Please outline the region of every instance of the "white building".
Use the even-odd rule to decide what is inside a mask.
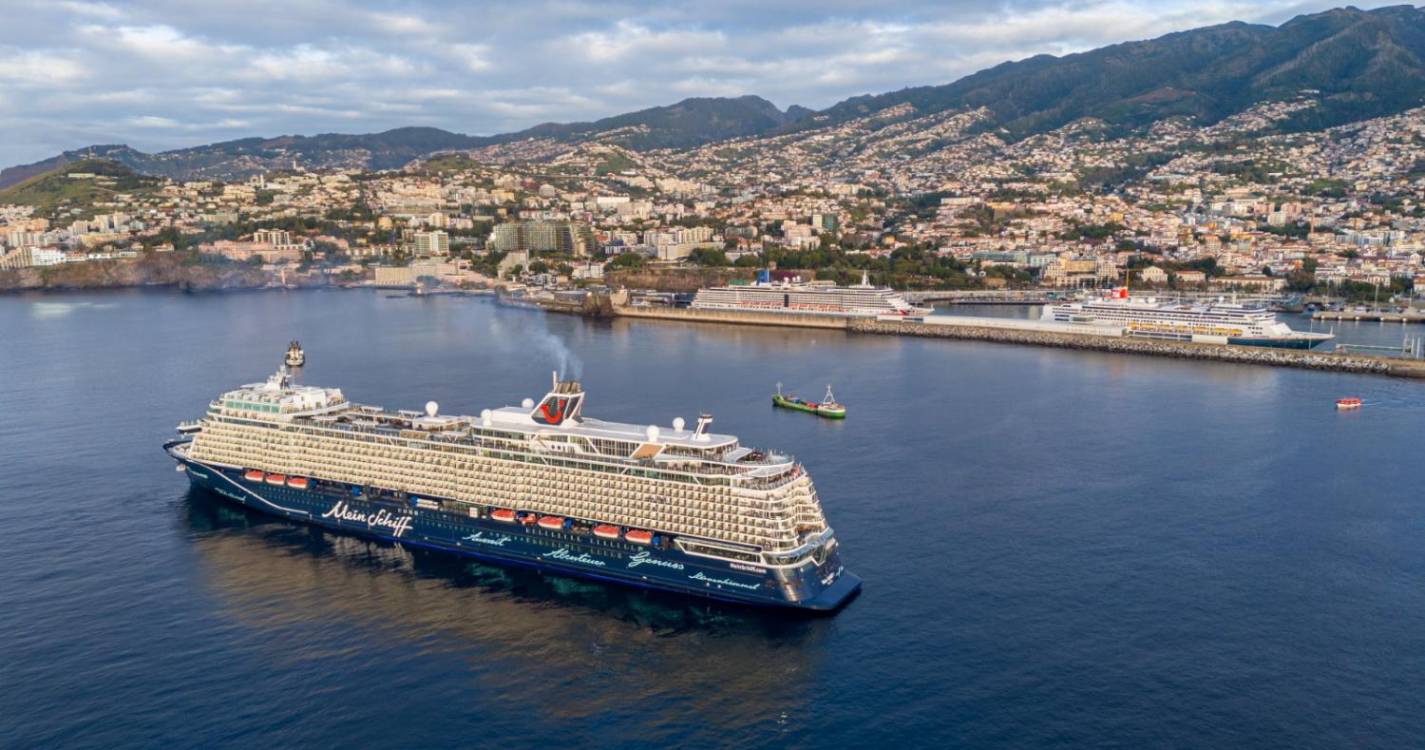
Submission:
[[[414,235],[415,255],[425,257],[441,255],[440,256],[448,255],[450,250],[449,235],[443,231],[431,231],[427,232],[419,232]]]

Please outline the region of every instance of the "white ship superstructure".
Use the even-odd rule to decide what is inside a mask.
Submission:
[[[868,317],[885,315],[918,316],[929,314],[931,310],[912,305],[892,289],[871,285],[863,273],[862,283],[844,288],[828,284],[781,282],[706,288],[698,291],[689,307],[696,309]]]
[[[1041,317],[1046,321],[1120,328],[1124,335],[1145,338],[1297,348],[1309,348],[1332,338],[1332,334],[1296,331],[1278,320],[1273,312],[1261,306],[1251,306],[1224,301],[1201,303],[1162,302],[1154,298],[1132,298],[1126,289],[1115,289],[1106,297],[1089,301],[1046,305]]]

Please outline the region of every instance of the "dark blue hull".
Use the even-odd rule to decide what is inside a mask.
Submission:
[[[1324,339],[1311,338],[1309,339],[1297,338],[1270,339],[1238,337],[1232,337],[1228,339],[1228,344],[1248,346],[1307,350],[1324,343]]]
[[[214,466],[190,460],[177,448],[187,441],[173,441],[164,447],[184,468],[192,484],[247,507],[279,517],[367,537],[440,550],[490,562],[523,566],[573,576],[747,605],[825,612],[837,610],[859,590],[860,579],[843,570],[835,550],[820,562],[813,561],[794,569],[768,568],[689,555],[667,542],[645,546],[618,539],[603,539],[569,529],[549,530],[535,526],[471,517],[445,509],[441,499],[422,496],[422,506],[404,494],[315,480],[305,490],[245,480],[241,469]]]

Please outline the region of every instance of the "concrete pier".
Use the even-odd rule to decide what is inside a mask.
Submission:
[[[1366,311],[1317,311],[1312,314],[1313,320],[1338,321],[1371,321],[1409,323],[1420,323],[1425,322],[1425,314],[1410,312],[1405,313]]]
[[[711,323],[840,330],[861,334],[912,336],[980,341],[1233,363],[1290,367],[1327,371],[1425,378],[1425,361],[1360,354],[1145,339],[1125,336],[1121,329],[1099,326],[1066,324],[1034,320],[938,316],[922,321],[881,320],[828,315],[767,313],[748,311],[711,310],[618,304],[602,306],[602,314],[618,317],[696,323]]]
[[[1148,355],[1243,364],[1281,366],[1308,369],[1417,378],[1425,378],[1425,362],[1355,354],[1338,354],[1316,351],[1153,340],[1095,333],[1046,330],[1042,325],[1030,328],[966,325],[928,325],[920,323],[854,319],[848,325],[848,331],[865,334],[900,335],[983,341],[1118,353]]]

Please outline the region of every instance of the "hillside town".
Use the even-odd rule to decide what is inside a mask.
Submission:
[[[269,283],[407,286],[423,281],[467,288],[519,283],[549,286],[603,283],[606,272],[637,270],[656,280],[660,271],[729,268],[750,277],[753,269],[772,265],[847,284],[866,270],[874,282],[910,289],[1089,288],[1119,285],[1160,289],[1400,295],[1425,287],[1425,108],[1316,132],[1280,132],[1275,125],[1317,103],[1310,91],[1204,126],[1185,119],[1161,120],[1143,132],[1119,133],[1092,119],[1017,141],[987,126],[983,110],[920,115],[906,104],[848,122],[773,136],[726,141],[686,150],[631,151],[600,138],[569,144],[534,139],[428,158],[391,171],[272,172],[235,182],[181,181],[122,174],[110,163],[78,163],[0,192],[0,279],[9,287],[43,285],[56,268],[93,263],[135,263],[174,252],[192,263],[262,268]]]

